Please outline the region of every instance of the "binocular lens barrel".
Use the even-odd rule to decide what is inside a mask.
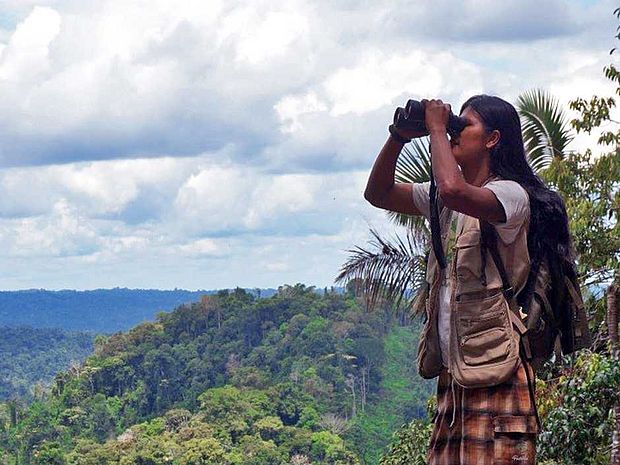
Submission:
[[[419,101],[410,99],[405,106],[405,108],[399,107],[396,110],[394,116],[394,127],[401,129],[414,130],[428,135],[428,131],[425,125],[425,107],[423,103]],[[462,118],[451,113],[450,111],[447,130],[451,137],[457,136],[464,128],[467,122]]]

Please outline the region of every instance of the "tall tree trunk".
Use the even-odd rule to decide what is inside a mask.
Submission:
[[[351,389],[352,397],[352,418],[356,418],[356,403],[355,382],[355,377],[351,374],[349,374],[347,378],[345,380],[345,384]]]
[[[617,299],[618,289],[616,281],[609,286],[607,293],[607,319],[609,336],[612,353],[612,357],[618,358],[619,341],[618,330],[618,316]],[[613,409],[614,415],[614,427],[612,435],[611,454],[610,465],[620,465],[620,404],[616,404]]]
[[[612,351],[614,351],[614,355],[615,357],[619,347],[618,324],[617,301],[616,301],[618,290],[617,285],[614,281],[609,287],[607,291],[607,322]]]

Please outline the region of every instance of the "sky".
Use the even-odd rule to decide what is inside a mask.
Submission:
[[[188,288],[197,289],[275,287],[299,282],[320,287],[331,286],[351,247],[366,244],[371,226],[388,235],[403,232],[388,222],[385,212],[371,206],[362,198],[367,176],[384,141],[395,108],[411,98],[440,98],[457,109],[471,94],[490,93],[514,102],[520,93],[539,87],[552,93],[567,110],[570,99],[614,92],[601,71],[610,62],[617,20],[612,13],[617,6],[613,0],[502,0],[331,1],[105,0],[1,0],[0,5],[0,289]],[[572,150],[596,149],[595,138],[579,135],[571,145]]]

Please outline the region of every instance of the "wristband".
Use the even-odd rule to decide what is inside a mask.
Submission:
[[[390,137],[396,141],[404,145],[412,141],[410,140],[412,139],[407,139],[401,136],[396,130],[394,126],[394,124],[391,124],[388,129],[390,134]]]

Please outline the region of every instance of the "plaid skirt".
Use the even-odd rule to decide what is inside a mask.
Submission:
[[[525,370],[525,366],[522,362],[511,379],[502,384],[484,388],[465,389],[457,384],[445,367],[439,377],[437,387],[437,410],[433,421],[434,425],[426,461],[430,465],[535,465],[537,425],[534,408],[531,402]],[[533,385],[535,382],[534,371],[530,365],[526,363]]]

